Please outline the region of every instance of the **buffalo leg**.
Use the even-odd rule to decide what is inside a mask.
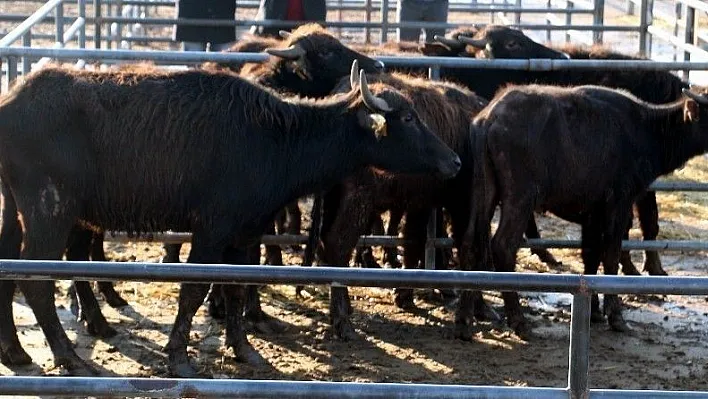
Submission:
[[[598,223],[597,218],[588,217],[581,225],[581,255],[584,267],[584,274],[589,275],[593,275],[597,274],[602,256],[602,227]],[[597,293],[593,293],[591,300],[591,322],[598,323],[604,321],[604,316],[600,310],[599,303],[599,298]]]
[[[252,323],[254,327],[258,332],[265,333],[283,332],[286,328],[285,324],[269,315],[262,310],[259,292],[259,286],[255,285],[247,285],[246,290],[245,315],[245,319]],[[260,262],[260,245],[256,244],[251,246],[247,249],[247,255],[248,259],[246,264],[258,265]],[[229,258],[225,258],[226,262],[230,263]]]
[[[163,263],[180,263],[180,256],[181,244],[164,244],[163,248],[164,248],[166,254],[161,261]]]
[[[365,268],[373,268],[380,269],[381,265],[377,262],[373,253],[373,248],[369,245],[364,247],[359,247],[355,249],[355,262]],[[382,218],[379,214],[373,214],[369,223],[370,227],[369,231],[375,235],[383,235],[385,231]]]
[[[100,281],[97,283],[99,291],[108,305],[114,308],[119,308],[128,305],[128,302],[119,295],[115,290],[112,282],[104,281]],[[104,241],[104,237],[103,233],[93,233],[93,240],[91,246],[91,259],[94,261],[103,262],[107,261],[105,254],[103,243]]]
[[[247,339],[244,327],[244,312],[247,299],[247,290],[251,287],[255,289],[257,295],[257,286],[247,286],[237,285],[225,284],[220,286],[226,309],[226,338],[225,342],[226,346],[232,348],[236,359],[255,365],[262,364],[266,362],[255,349],[251,346]],[[237,248],[230,246],[224,251],[224,262],[234,264],[247,264],[252,260],[252,256],[249,256],[249,249],[252,253],[252,248]],[[260,249],[260,245],[255,245],[258,249]]]
[[[45,209],[45,211],[24,213],[25,239],[22,255],[23,259],[43,260],[56,260],[61,259],[66,247],[68,237],[75,220],[72,204],[73,200],[63,193],[59,192],[55,186],[51,185],[33,192],[45,194],[47,190],[55,192],[53,196],[43,196],[39,198],[34,198],[30,195],[15,198],[26,198],[30,200],[26,204],[18,203],[20,209]],[[78,375],[92,375],[98,373],[77,355],[58,318],[54,301],[55,281],[40,281],[18,280],[17,285],[23,293],[45,335],[54,356],[55,364],[63,366],[73,374]]]
[[[168,355],[170,373],[176,377],[193,378],[199,375],[190,363],[187,353],[187,347],[193,318],[203,301],[209,290],[209,284],[181,283],[178,306],[178,312],[165,349]],[[213,244],[218,241],[227,242],[223,240],[217,240],[208,234],[195,231],[193,235],[192,246],[188,260],[189,263],[219,263],[223,258],[225,246]]]
[[[322,239],[324,248],[323,255],[325,264],[340,267],[347,267],[353,251],[360,236],[367,231],[373,210],[370,205],[373,201],[364,193],[358,192],[349,195],[341,201],[337,215],[330,229],[325,232],[323,227]],[[350,317],[352,309],[347,287],[331,286],[330,297],[330,319],[335,337],[336,336],[343,340],[355,339],[357,335],[351,323]]]
[[[13,311],[12,306],[14,294],[16,286],[14,280],[0,280],[0,360],[4,365],[26,365],[32,362],[31,358],[22,347],[18,337],[16,327],[13,318]]]
[[[399,229],[404,213],[403,209],[394,208],[389,211],[389,222],[386,231],[386,235],[394,237],[398,237]],[[401,265],[398,259],[398,248],[395,246],[384,248],[384,256],[383,263],[389,265],[390,268],[400,268]]]
[[[631,255],[630,251],[621,251],[620,258],[620,263],[622,266],[622,270],[625,275],[641,275],[641,274],[636,267],[631,259]],[[623,234],[623,240],[629,240],[629,231],[632,226],[628,226],[628,227]],[[630,212],[630,221],[633,216]]]
[[[75,281],[71,284],[74,286],[76,295],[80,304],[80,308],[77,316],[78,320],[85,320],[88,333],[93,336],[97,336],[103,338],[109,338],[116,335],[117,331],[110,326],[102,313],[99,305],[88,281]],[[89,261],[89,247],[91,244],[93,233],[92,231],[75,226],[72,230],[66,253],[67,260],[72,261]]]
[[[0,361],[7,365],[21,365],[30,364],[32,360],[22,347],[17,335],[16,327],[14,323],[12,306],[16,285],[13,280],[0,280]],[[18,220],[16,204],[7,186],[0,181],[0,187],[2,191],[2,226],[0,230],[0,259],[19,259],[22,242],[22,228]]]
[[[302,214],[300,210],[298,200],[296,200],[286,206],[285,210],[286,214],[286,218],[287,224],[285,232],[291,235],[300,235],[302,231]],[[296,251],[300,251],[302,249],[301,245],[293,245],[291,248]]]
[[[619,260],[621,249],[622,236],[631,219],[627,216],[631,214],[631,200],[626,203],[619,201],[618,205],[610,204],[606,210],[605,230],[603,238],[603,265],[605,275],[617,275],[619,270]],[[626,323],[622,314],[622,305],[621,300],[617,294],[605,294],[604,299],[604,312],[612,329],[619,332],[625,332],[630,330]]]
[[[655,192],[650,191],[643,194],[636,202],[638,210],[638,215],[643,235],[643,241],[655,241],[659,233],[658,214],[658,210]],[[651,275],[667,275],[666,271],[663,269],[660,257],[658,251],[646,250],[645,257],[644,270]]]
[[[484,188],[477,191],[475,196],[471,202],[471,209],[466,209],[467,204],[447,207],[451,210],[453,237],[458,247],[458,253],[461,271],[479,271],[492,270],[491,264],[490,227],[498,199],[496,195],[496,189],[492,181],[484,182]],[[475,318],[485,314],[484,310],[488,307],[484,300],[480,291],[461,290],[457,310],[455,316],[455,338],[470,341],[473,334],[472,325]],[[478,165],[481,171],[485,165]],[[490,315],[494,312],[489,309]],[[481,174],[486,178],[486,173]]]
[[[410,240],[411,244],[404,245],[403,260],[403,265],[405,269],[418,269],[420,264],[424,259],[426,235],[426,228],[429,217],[429,210],[408,212],[406,218],[406,222],[403,230],[403,234],[406,240]],[[402,309],[410,309],[415,308],[413,293],[413,289],[407,288],[395,288],[395,302],[398,307]]]
[[[533,200],[526,194],[535,190],[519,190],[518,195],[514,197],[508,196],[502,200],[500,223],[491,243],[495,269],[501,272],[515,272],[516,256],[523,239],[524,227],[516,221],[523,220],[529,221],[533,214]],[[502,292],[508,325],[523,339],[528,339],[531,335],[531,327],[523,314],[518,293],[510,291]]]
[[[557,261],[550,251],[545,248],[532,248],[531,253],[536,255],[541,261],[547,265],[553,267],[558,267],[561,263]],[[532,215],[529,219],[525,233],[527,239],[541,239],[538,227],[536,223],[534,215]]]

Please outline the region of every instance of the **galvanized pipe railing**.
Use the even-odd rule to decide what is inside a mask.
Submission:
[[[637,60],[578,60],[534,59],[497,59],[493,60],[470,58],[440,57],[400,57],[379,56],[373,57],[391,66],[472,68],[525,70],[530,71],[547,71],[569,69],[628,70],[679,70],[683,69],[700,70],[708,70],[708,62],[688,62]],[[261,53],[224,53],[164,51],[155,50],[147,51],[79,49],[60,49],[16,47],[0,47],[0,57],[18,57],[27,55],[37,57],[50,57],[58,59],[114,60],[133,61],[137,60],[170,62],[174,64],[191,63],[200,63],[208,61],[219,62],[265,62],[269,55]]]
[[[373,287],[442,288],[513,291],[565,292],[573,294],[567,388],[544,388],[411,384],[373,384],[283,381],[154,379],[128,378],[79,378],[53,377],[48,380],[37,377],[0,377],[0,395],[62,395],[144,397],[179,397],[188,396],[211,397],[307,398],[353,397],[360,398],[436,398],[440,397],[461,398],[473,397],[508,398],[626,398],[630,397],[667,398],[708,398],[708,392],[633,390],[589,390],[590,293],[623,294],[708,295],[708,277],[591,276],[560,274],[520,274],[516,273],[374,269],[353,269],[341,267],[304,268],[295,266],[165,264],[126,262],[93,262],[18,260],[0,260],[0,279],[23,279],[46,280],[67,279],[153,281],[241,284],[320,284]]]

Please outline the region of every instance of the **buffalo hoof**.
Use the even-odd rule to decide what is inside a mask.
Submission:
[[[335,324],[334,328],[335,338],[336,338],[342,341],[352,341],[358,339],[359,337],[354,328],[350,320],[346,319],[347,320],[341,320]]]
[[[610,327],[613,331],[625,333],[631,331],[631,329],[624,319],[620,312],[616,312],[608,316],[608,322]]]
[[[170,365],[169,370],[170,376],[178,378],[200,378],[202,377],[196,370],[189,362],[185,362],[177,364]]]
[[[603,323],[605,320],[604,314],[598,309],[595,309],[591,311],[591,317],[590,319],[592,323]]]
[[[254,329],[258,332],[265,334],[282,333],[288,329],[288,325],[285,323],[262,312],[262,314],[257,316],[257,318],[253,322]]]
[[[641,274],[632,263],[626,266],[623,263],[622,268],[622,272],[624,275],[631,276],[636,276],[641,275]]]
[[[517,320],[509,320],[509,327],[512,328],[518,337],[525,341],[528,341],[534,338],[533,329],[529,321],[522,317]]]
[[[250,344],[245,343],[238,345],[238,348],[234,347],[233,348],[235,355],[235,359],[240,362],[245,363],[251,366],[261,366],[269,364],[264,357],[253,348]]]
[[[0,350],[0,362],[7,366],[18,366],[31,364],[32,360],[30,356],[20,346],[14,346],[9,349],[5,350]]]
[[[562,266],[562,263],[557,260],[548,250],[544,249],[537,249],[532,252],[539,258],[539,260],[543,263],[550,267],[557,267]]]
[[[404,310],[412,310],[416,309],[413,296],[413,290],[409,289],[396,289],[394,300],[397,307]]]
[[[120,296],[116,291],[110,291],[102,294],[107,304],[113,308],[119,308],[124,307],[129,305],[127,301]]]
[[[488,321],[494,323],[501,323],[503,319],[492,307],[485,303],[481,306],[476,304],[474,312],[475,319],[482,321]]]
[[[454,337],[463,341],[467,342],[472,341],[474,334],[473,327],[468,323],[460,322],[455,324],[454,331]]]
[[[163,263],[180,263],[180,261],[179,254],[175,255],[169,253],[163,257],[162,258],[160,262]]]
[[[75,355],[64,357],[56,357],[54,362],[56,367],[62,367],[68,371],[72,376],[85,376],[87,377],[100,375],[100,373],[97,369],[90,365],[86,362]]]
[[[86,328],[87,326],[87,332],[92,336],[102,338],[104,339],[111,338],[117,335],[117,331],[108,325],[108,324],[105,320],[100,322],[87,323]]]
[[[668,276],[668,274],[663,268],[660,261],[657,258],[655,262],[649,259],[648,258],[644,265],[644,270],[650,274],[648,275],[657,276]]]
[[[214,319],[221,320],[225,319],[226,315],[226,311],[225,306],[223,302],[217,302],[213,300],[209,300],[208,307],[208,315]]]

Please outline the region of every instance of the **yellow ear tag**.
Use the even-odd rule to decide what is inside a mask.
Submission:
[[[375,134],[378,139],[387,135],[387,129],[386,120],[384,116],[380,114],[371,114],[370,117],[371,123],[371,127]]]

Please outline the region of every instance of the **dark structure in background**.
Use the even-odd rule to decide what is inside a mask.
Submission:
[[[325,21],[327,12],[326,0],[261,0],[259,9],[255,19],[260,20],[306,21],[312,22]],[[253,26],[250,33],[261,36],[265,36],[278,37],[279,30],[291,31],[295,27],[281,26],[273,26],[269,27],[259,26]]]
[[[183,50],[188,51],[206,51],[208,42],[210,51],[219,51],[225,49],[236,40],[236,31],[234,26],[224,26],[220,27],[214,26],[209,27],[205,26],[184,25],[176,24],[174,34],[174,40],[183,42]],[[236,4],[236,0],[180,0],[176,2],[177,18],[204,19],[222,20],[235,18]]]

